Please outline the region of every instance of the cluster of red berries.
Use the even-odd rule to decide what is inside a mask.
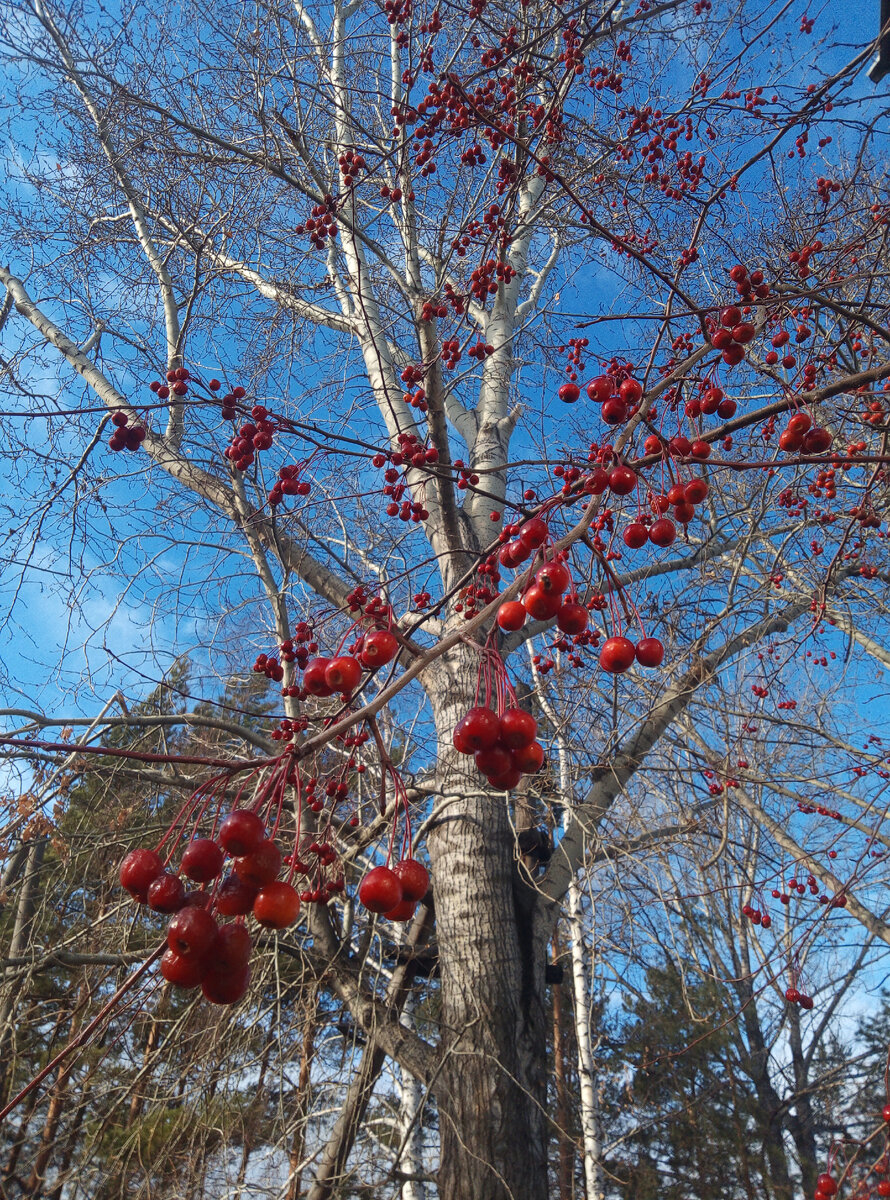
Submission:
[[[339,655],[335,657],[318,657],[310,659],[306,664],[303,675],[303,688],[306,694],[320,698],[326,698],[338,693],[347,700],[358,684],[364,669],[374,670],[392,661],[398,652],[399,646],[396,636],[385,630],[375,630],[362,637],[358,658],[351,655]]]
[[[625,423],[636,411],[643,394],[642,384],[632,378],[626,378],[616,387],[616,382],[611,375],[604,375],[594,378],[586,387],[588,397],[593,401],[600,404],[602,420],[609,425],[617,425]],[[560,390],[560,397],[566,399],[562,394],[567,388],[576,385],[564,385]]]
[[[792,1004],[796,1004],[806,1010],[812,1010],[814,1003],[812,997],[807,994],[800,991],[795,987],[789,986],[785,992],[785,998],[788,1003]]]
[[[743,915],[750,920],[752,924],[760,926],[765,929],[769,929],[771,925],[771,916],[767,913],[763,913],[747,902],[741,909]]]
[[[359,172],[367,169],[367,163],[363,156],[350,148],[338,157],[338,162],[343,180],[343,187],[347,189],[351,188],[357,180]]]
[[[232,420],[236,419],[237,413],[236,402],[242,400],[246,395],[246,389],[239,385],[234,388],[229,392],[223,395],[221,399],[221,416],[223,420]],[[211,389],[216,390],[221,386],[219,381],[211,380],[209,385]]]
[[[124,450],[135,451],[139,449],[147,434],[146,428],[141,425],[128,426],[128,414],[119,410],[113,414],[111,420],[115,427],[109,439],[108,445],[112,451],[119,452]]]
[[[526,589],[520,601],[506,601],[498,610],[497,621],[501,629],[507,632],[519,630],[529,615],[536,620],[548,620],[556,617],[558,627],[566,634],[580,634],[587,627],[588,615],[586,607],[580,603],[574,590],[566,597],[566,593],[572,585],[571,574],[561,558],[556,557],[544,562],[535,574],[532,584]],[[502,546],[499,555],[501,564],[509,568],[515,568],[542,545],[548,535],[546,524],[538,518],[532,518],[520,528],[518,537]]]
[[[676,538],[676,524],[687,525],[695,516],[695,505],[703,502],[709,492],[707,482],[701,478],[696,478],[685,484],[676,483],[663,495],[652,497],[651,503],[654,510],[658,515],[655,520],[642,515],[638,516],[625,530],[622,536],[625,545],[630,549],[639,549],[649,542],[662,548],[670,546]],[[664,515],[673,505],[673,521]]]
[[[429,519],[429,512],[421,501],[410,498],[409,486],[403,475],[410,468],[421,469],[432,466],[440,460],[438,450],[433,446],[425,447],[414,434],[403,432],[398,435],[398,450],[387,455],[378,452],[372,459],[373,465],[380,467],[388,461],[392,464],[384,473],[383,495],[390,498],[385,510],[389,516],[416,523]],[[413,402],[411,393],[405,393],[406,402]],[[421,388],[413,397],[426,395]]]
[[[736,290],[743,303],[750,304],[757,299],[764,299],[770,295],[770,286],[766,283],[762,270],[755,270],[749,274],[747,267],[743,264],[737,263],[729,271],[730,278],[736,286]]]
[[[317,249],[324,249],[328,238],[332,239],[336,238],[339,232],[335,217],[336,202],[332,196],[326,195],[323,203],[313,206],[310,217],[303,223],[296,225],[295,232],[299,235],[307,233],[312,246]]]
[[[262,652],[257,658],[252,668],[254,672],[263,674],[269,679],[276,682],[281,682],[284,675],[283,667],[275,656],[268,656]]]
[[[189,391],[188,382],[190,378],[190,373],[185,367],[179,367],[168,371],[165,376],[166,384],[156,381],[151,382],[148,388],[161,399],[167,399],[171,393],[178,397],[184,397]]]
[[[755,326],[748,321],[742,321],[742,311],[734,304],[723,309],[720,314],[720,326],[712,329],[710,333],[711,345],[722,352],[723,361],[730,366],[736,365],[742,361],[745,355],[744,346],[752,341],[756,335]]]
[[[738,406],[735,401],[727,397],[721,388],[715,385],[705,387],[700,397],[688,400],[685,405],[685,416],[695,419],[705,415],[716,415],[725,420],[729,419],[735,415]]]
[[[620,674],[628,671],[635,661],[641,666],[647,668],[657,668],[664,661],[664,644],[659,639],[652,637],[645,637],[635,644],[625,636],[612,636],[605,640],[600,650],[599,660],[601,668],[612,674]]]
[[[821,454],[826,452],[832,444],[832,435],[827,429],[813,425],[811,417],[806,412],[798,412],[791,416],[779,439],[779,448],[786,453]]]
[[[358,898],[365,908],[372,913],[381,914],[387,919],[394,922],[407,922],[413,917],[417,903],[425,897],[429,887],[429,877],[426,868],[418,861],[410,857],[400,861],[392,868],[381,866],[373,868],[365,875],[358,889]]]
[[[253,421],[244,423],[233,437],[229,446],[225,449],[224,454],[238,471],[245,471],[253,464],[255,452],[268,449],[272,446],[274,435],[278,428],[275,422],[269,420],[268,410],[264,406],[258,405],[251,410]]]
[[[466,714],[454,729],[453,744],[460,754],[473,755],[477,767],[492,787],[504,791],[514,788],[523,774],[535,774],[544,762],[544,749],[536,739],[537,723],[532,715],[519,708],[508,708],[500,715],[488,707],[476,706]]]
[[[274,507],[280,504],[286,496],[300,496],[304,497],[310,494],[311,486],[309,482],[299,478],[303,464],[294,464],[281,467],[278,472],[278,479],[269,492],[267,497],[270,506]]]
[[[252,940],[242,921],[219,926],[215,916],[242,918],[251,912],[259,924],[269,929],[283,929],[293,924],[299,915],[300,896],[291,884],[277,879],[282,867],[281,853],[274,841],[266,836],[264,821],[251,810],[235,810],[222,821],[217,840],[202,837],[191,841],[183,853],[179,870],[188,880],[201,885],[212,884],[211,890],[188,890],[180,876],[166,869],[160,855],[144,847],[128,853],[120,866],[120,883],[137,901],[162,914],[172,914],[167,929],[167,948],[161,960],[161,974],[170,982],[186,990],[200,986],[206,998],[217,1004],[233,1004],[242,998],[249,984]],[[232,858],[232,872],[218,883],[227,854]]]

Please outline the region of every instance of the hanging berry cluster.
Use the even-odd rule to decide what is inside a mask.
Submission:
[[[111,419],[114,429],[109,439],[109,449],[117,453],[124,450],[135,451],[139,449],[147,434],[147,429],[141,424],[129,426],[129,419],[126,413],[119,410],[114,413]]]
[[[491,786],[503,792],[516,787],[523,775],[537,774],[544,762],[543,746],[536,740],[537,722],[533,716],[520,708],[502,660],[495,650],[488,649],[483,652],[477,680],[476,704],[455,726],[452,743],[459,753],[473,756],[477,768]],[[485,704],[478,703],[484,681]]]

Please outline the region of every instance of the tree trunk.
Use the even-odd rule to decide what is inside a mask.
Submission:
[[[506,796],[491,792],[471,761],[457,754],[452,745],[453,727],[474,703],[477,658],[465,647],[457,647],[430,668],[425,683],[433,705],[439,740],[440,815],[431,828],[428,844],[433,870],[442,994],[442,1065],[435,1083],[440,1123],[440,1162],[438,1182],[440,1200],[516,1200],[547,1200],[546,1108],[546,1012],[544,1002],[545,947],[533,928],[534,892],[519,877]]]
[[[760,1023],[759,1014],[750,979],[747,975],[736,983],[736,992],[739,998],[741,1015],[747,1039],[747,1051],[745,1068],[754,1086],[760,1109],[760,1131],[764,1163],[763,1172],[774,1200],[792,1200],[793,1192],[783,1134],[785,1108],[769,1077],[769,1054]]]
[[[561,984],[555,983],[552,990],[553,1024],[553,1052],[556,1099],[559,1200],[573,1200],[574,1148],[568,1133],[570,1121],[570,1107],[566,1076],[564,1034],[564,1015],[562,1009],[562,995]],[[558,963],[561,954],[557,927],[552,944],[552,962]]]
[[[817,1178],[821,1170],[818,1161],[808,1069],[803,1051],[799,1009],[794,1005],[788,1005],[788,1029],[795,1089],[794,1116],[787,1122],[797,1153],[803,1188],[807,1195],[814,1193]]]
[[[420,1177],[424,1174],[423,1142],[420,1112],[424,1097],[423,1085],[401,1066],[398,1071],[399,1102],[398,1127],[399,1147],[405,1146],[396,1167],[400,1173],[412,1177],[402,1182],[400,1200],[426,1200],[426,1189]],[[400,1020],[409,1028],[414,1029],[415,996],[409,993]]]
[[[10,945],[7,954],[10,959],[24,957],[28,947],[32,924],[36,908],[40,870],[43,862],[47,842],[45,838],[31,840],[29,844]],[[0,1100],[8,1100],[11,1082],[10,1065],[14,1058],[13,1045],[15,1026],[13,1016],[17,999],[26,993],[27,989],[21,979],[16,977],[21,968],[11,966],[8,974],[14,978],[5,981],[0,996]]]

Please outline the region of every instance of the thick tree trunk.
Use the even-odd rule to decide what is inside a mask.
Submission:
[[[556,1102],[558,1161],[558,1200],[573,1200],[574,1146],[568,1132],[570,1123],[570,1106],[567,1082],[564,1024],[565,1019],[562,1009],[562,994],[560,985],[556,984],[552,991],[553,1021],[553,1055],[556,1092]],[[552,943],[552,962],[558,963],[561,954],[557,927]]]
[[[433,870],[442,994],[442,1065],[435,1083],[440,1123],[440,1164],[438,1180],[440,1200],[545,1200],[547,1195],[546,1080],[546,1012],[544,1002],[545,947],[533,930],[534,893],[519,877],[506,795],[491,793],[471,761],[454,752],[451,739],[455,724],[474,703],[477,657],[465,647],[458,647],[431,668],[425,683],[433,704],[439,739],[440,816],[431,829],[428,843]]]

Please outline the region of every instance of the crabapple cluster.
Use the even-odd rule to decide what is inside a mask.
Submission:
[[[342,177],[343,188],[349,190],[356,183],[360,172],[367,170],[367,163],[363,156],[349,147],[338,157],[338,163]]]
[[[336,202],[333,196],[327,194],[322,202],[312,207],[310,217],[304,222],[295,225],[295,233],[299,235],[307,234],[311,245],[315,248],[320,250],[325,249],[328,239],[334,240],[338,235],[339,230],[336,221]]]
[[[255,810],[235,809],[222,821],[216,838],[198,837],[189,842],[182,854],[178,874],[168,869],[158,852],[145,848],[133,850],[124,857],[119,874],[121,884],[136,901],[170,917],[167,928],[167,948],[161,960],[161,973],[171,984],[186,989],[201,988],[206,998],[217,1004],[234,1004],[243,997],[249,983],[252,940],[242,919],[251,913],[261,927],[279,930],[294,924],[300,911],[300,897],[291,883],[279,880],[283,860],[276,842],[267,836],[264,822]],[[221,879],[227,855],[231,861],[231,872]],[[199,889],[187,890],[185,880],[199,885]],[[217,918],[237,918],[234,922],[220,924]]]
[[[303,672],[303,695],[324,698],[339,695],[347,701],[360,682],[364,669],[374,670],[392,661],[398,653],[399,643],[395,636],[387,630],[374,630],[361,637],[358,649],[358,658],[350,654],[331,657],[319,657],[308,659]]]
[[[417,860],[409,857],[401,860],[393,867],[383,866],[374,867],[365,875],[359,886],[358,899],[369,912],[382,915],[392,922],[402,923],[412,919],[418,902],[423,899],[429,889],[429,877],[426,868]]]
[[[139,449],[147,434],[147,429],[142,425],[128,426],[129,417],[125,412],[118,410],[111,416],[112,423],[115,427],[109,439],[108,446],[112,451],[117,452],[124,450],[135,451]]]
[[[269,419],[269,412],[264,406],[256,405],[251,410],[252,420],[241,425],[224,452],[225,457],[229,459],[235,469],[244,472],[255,462],[255,453],[270,448],[278,428],[275,421]]]
[[[630,376],[619,382],[610,374],[595,377],[588,385],[586,389],[589,399],[601,405],[600,414],[603,421],[609,425],[622,425],[637,411],[643,392],[641,384]],[[566,388],[575,388],[575,384],[565,384],[560,390],[560,397],[566,399],[562,394]]]
[[[523,774],[536,774],[544,762],[544,749],[536,739],[537,722],[531,714],[517,707],[504,708],[499,704],[500,712],[484,706],[475,706],[458,722],[453,734],[453,745],[460,754],[473,756],[477,768],[492,787],[504,791],[514,789]]]
[[[383,467],[389,462],[384,473],[383,495],[390,499],[385,509],[387,515],[415,523],[419,523],[429,518],[429,512],[420,500],[412,499],[406,476],[408,470],[428,468],[437,463],[439,458],[438,450],[434,446],[424,447],[414,433],[402,432],[397,439],[398,449],[387,454],[379,452],[371,459],[374,466]]]
[[[782,451],[789,454],[800,453],[814,455],[825,453],[832,445],[832,435],[827,429],[813,425],[811,417],[806,412],[797,412],[790,417],[785,428],[779,438],[779,446]]]
[[[753,924],[761,927],[765,929],[769,929],[771,925],[771,918],[769,914],[756,908],[747,902],[741,909],[742,914]]]

